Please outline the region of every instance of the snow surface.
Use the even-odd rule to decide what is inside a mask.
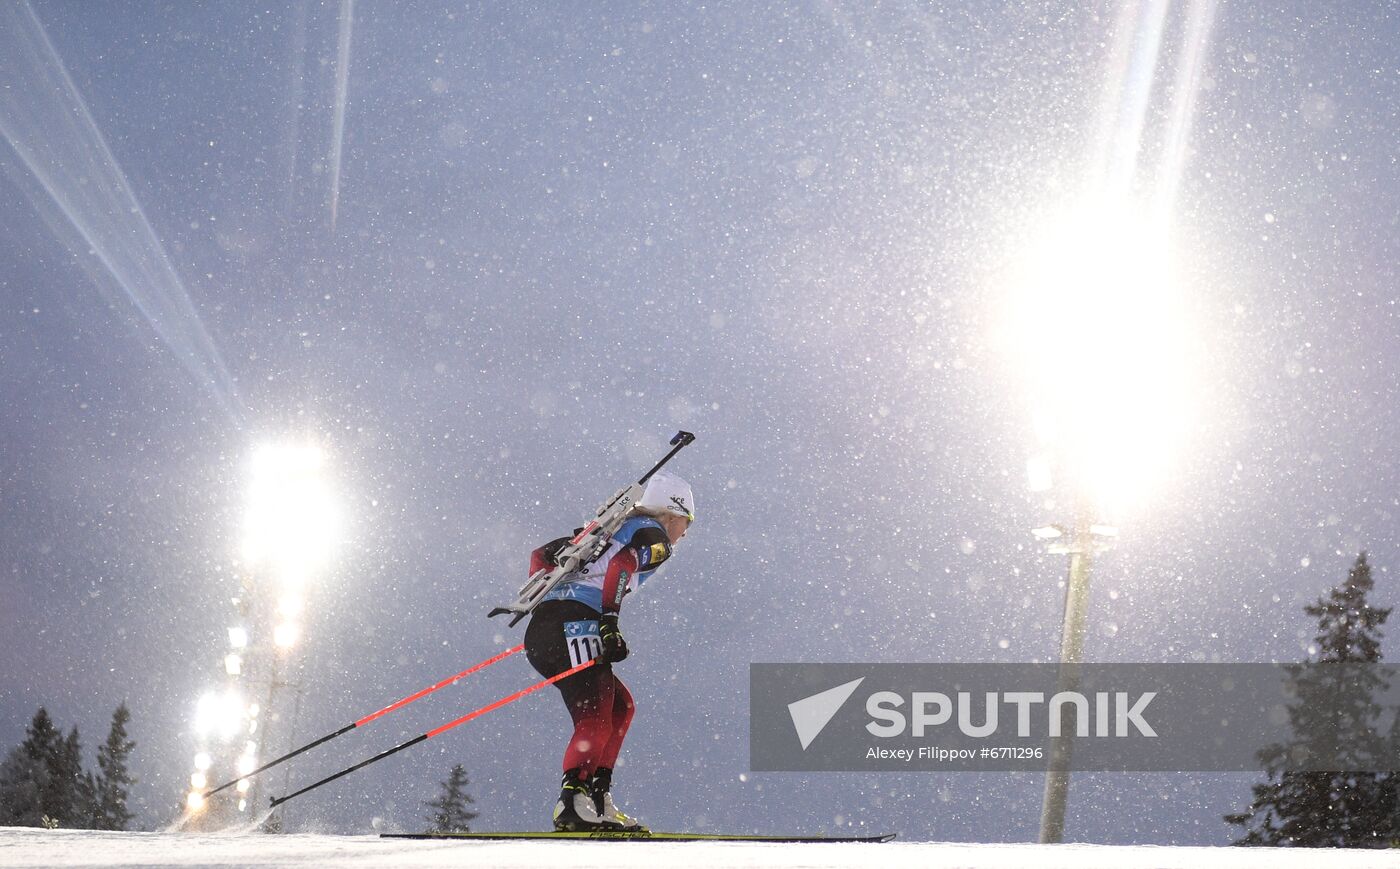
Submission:
[[[1287,869],[1400,867],[1400,853],[1370,851],[1140,846],[1059,845],[904,842],[865,844],[656,843],[650,842],[448,842],[380,839],[376,836],[132,833],[0,828],[0,867],[161,866],[548,867],[552,869],[701,866],[708,867],[908,867],[948,869],[1015,869],[1019,867],[1082,869],[1131,869],[1135,867],[1206,869],[1213,867]]]

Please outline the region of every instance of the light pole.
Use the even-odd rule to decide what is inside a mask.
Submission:
[[[268,445],[257,450],[252,459],[241,561],[242,580],[238,597],[233,599],[239,621],[228,630],[229,643],[224,662],[229,687],[225,699],[211,693],[201,700],[195,728],[201,740],[187,802],[191,815],[203,813],[203,825],[211,826],[234,815],[222,802],[210,817],[203,795],[211,767],[228,763],[236,750],[232,764],[238,775],[248,776],[279,735],[268,736],[269,725],[284,725],[279,702],[280,688],[300,689],[289,677],[296,671],[291,649],[298,643],[309,579],[326,568],[338,529],[337,499],[324,477],[325,455],[312,445]],[[263,782],[243,778],[237,782],[237,813],[261,806]],[[261,687],[265,678],[265,705],[249,704],[238,687]],[[269,817],[269,829],[277,828],[277,820]]]
[[[1012,366],[1023,378],[1036,445],[1028,464],[1030,491],[1048,493],[1041,507],[1072,521],[1035,530],[1053,553],[1069,555],[1057,685],[1062,692],[1076,688],[1083,659],[1091,565],[1118,532],[1101,523],[1102,517],[1135,515],[1153,489],[1166,481],[1181,440],[1189,435],[1196,402],[1191,360],[1200,356],[1176,280],[1168,227],[1159,210],[1118,191],[1090,191],[1042,215],[1026,228],[1024,252],[1008,267],[1005,328],[997,333]],[[1039,835],[1040,842],[1059,842],[1063,837],[1073,733],[1063,726],[1051,745]]]
[[[1083,646],[1086,630],[1089,582],[1093,556],[1105,550],[1118,531],[1115,527],[1094,523],[1086,512],[1082,511],[1070,529],[1055,525],[1034,529],[1033,535],[1048,542],[1048,552],[1070,556],[1060,648],[1060,662],[1055,693],[1079,691],[1079,668],[1083,660]],[[1052,737],[1041,814],[1039,843],[1060,843],[1063,838],[1074,734],[1077,724],[1074,704],[1062,706],[1059,736]]]

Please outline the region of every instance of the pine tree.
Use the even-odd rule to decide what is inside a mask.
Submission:
[[[98,811],[97,780],[91,771],[85,771],[82,775],[79,787],[81,796],[83,816],[83,822],[82,826],[86,829],[102,829],[98,824]]]
[[[1253,799],[1249,810],[1224,816],[1226,821],[1245,830],[1237,845],[1341,847],[1382,847],[1394,835],[1395,787],[1388,772],[1377,772],[1386,747],[1378,729],[1382,712],[1376,700],[1387,686],[1374,670],[1334,665],[1376,664],[1380,661],[1381,628],[1391,609],[1372,607],[1366,599],[1373,588],[1370,566],[1363,551],[1351,569],[1345,582],[1304,610],[1318,621],[1314,665],[1289,667],[1297,700],[1287,708],[1294,744],[1268,746],[1258,753],[1268,780],[1252,787]],[[1287,761],[1300,746],[1331,751],[1325,762],[1333,771],[1287,771]],[[1346,734],[1339,744],[1334,734]]]
[[[0,769],[0,826],[15,826],[38,827],[43,825],[43,819],[47,817],[44,806],[44,795],[50,788],[48,767],[45,760],[31,757],[22,745],[10,750]]]
[[[39,806],[41,810],[41,826],[52,826],[53,821],[59,820],[59,812],[66,807],[67,784],[60,776],[63,765],[61,757],[66,748],[61,732],[52,720],[45,708],[40,706],[26,731],[26,738],[21,747],[27,757],[44,768],[43,785],[39,791]]]
[[[36,712],[30,724],[26,729],[26,738],[20,747],[31,760],[45,761],[53,755],[61,739],[59,731],[52,721],[45,707],[41,706]]]
[[[91,802],[83,787],[82,751],[78,728],[74,725],[66,738],[54,744],[48,760],[48,766],[51,777],[51,788],[46,807],[46,814],[59,826],[67,828],[78,828],[87,826],[91,813]]]
[[[427,832],[470,832],[469,823],[479,814],[469,810],[468,805],[474,802],[465,790],[470,781],[461,763],[452,767],[448,780],[441,783],[442,793],[437,799],[423,804],[433,810],[433,814],[425,817],[432,825]]]
[[[63,745],[62,739],[45,708],[41,706],[26,729],[26,737],[23,743],[10,752],[0,770],[0,823],[16,826],[42,826],[45,818],[51,818],[58,789],[53,779],[52,765],[56,755]]]
[[[124,701],[115,710],[106,742],[99,748],[97,760],[99,771],[92,785],[93,796],[92,825],[95,829],[110,830],[124,830],[133,817],[127,807],[128,787],[136,782],[129,773],[128,764],[129,756],[136,743],[128,738],[126,726],[130,719],[129,711]]]

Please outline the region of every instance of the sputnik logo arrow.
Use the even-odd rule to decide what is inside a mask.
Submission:
[[[821,732],[863,681],[865,676],[852,681],[788,704],[788,709],[795,729],[804,752]]]

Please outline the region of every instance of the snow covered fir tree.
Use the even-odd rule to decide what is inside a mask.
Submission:
[[[83,771],[80,735],[75,725],[65,738],[44,707],[39,707],[27,728],[25,740],[9,752],[0,768],[0,825],[80,829],[124,830],[133,817],[127,806],[128,787],[135,782],[128,772],[128,760],[135,743],[127,737],[126,725],[131,716],[123,702],[115,712],[107,741],[98,751],[98,774]]]
[[[425,832],[436,833],[447,833],[470,832],[470,822],[479,815],[468,807],[475,802],[466,790],[470,782],[463,765],[459,763],[453,766],[447,779],[440,783],[441,793],[436,799],[423,803],[433,812],[424,818],[432,825]]]
[[[10,752],[0,770],[0,823],[19,826],[82,826],[84,819],[83,800],[85,796],[81,774],[80,742],[76,726],[65,739],[45,708],[40,706],[27,728],[24,742]]]
[[[127,761],[136,744],[128,736],[126,726],[130,719],[130,713],[124,701],[114,712],[107,740],[97,751],[98,772],[91,786],[92,796],[91,828],[103,830],[124,830],[134,817],[127,805],[129,789],[136,781],[130,774]]]
[[[1382,736],[1383,719],[1394,710],[1383,710],[1378,699],[1387,686],[1373,669],[1343,666],[1380,663],[1381,628],[1392,610],[1373,606],[1367,599],[1374,586],[1370,564],[1364,551],[1353,564],[1345,581],[1304,610],[1317,620],[1317,632],[1310,650],[1310,664],[1290,667],[1297,700],[1287,708],[1294,743],[1269,745],[1257,753],[1268,780],[1253,786],[1253,800],[1248,810],[1224,816],[1228,823],[1244,829],[1237,845],[1322,847],[1390,847],[1400,831],[1396,773],[1387,769],[1397,731]],[[1283,768],[1291,755],[1323,747],[1334,751],[1328,762],[1336,771],[1290,771]]]

